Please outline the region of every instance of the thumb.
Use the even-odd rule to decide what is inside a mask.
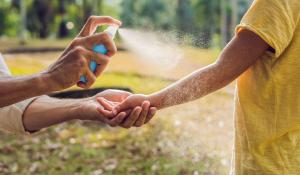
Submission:
[[[120,112],[124,111],[130,108],[129,103],[125,101],[124,101],[118,105],[114,107],[112,111],[114,115],[116,115]]]

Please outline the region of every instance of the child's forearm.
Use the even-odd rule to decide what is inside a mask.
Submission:
[[[229,43],[221,54],[217,62],[204,68],[197,71],[189,75],[181,80],[166,88],[160,91],[149,96],[150,101],[152,105],[158,108],[163,108],[188,102],[197,99],[215,91],[225,86],[234,80],[258,60],[264,52],[268,49],[269,45],[257,35],[250,31],[245,30],[241,32]]]
[[[150,100],[151,104],[159,109],[168,107],[184,103],[198,99],[219,89],[225,86],[236,78],[236,76],[227,76],[227,78],[224,74],[224,70],[220,69],[221,68],[217,64],[213,64],[204,68],[193,73],[179,81],[164,89],[154,94],[150,95]]]

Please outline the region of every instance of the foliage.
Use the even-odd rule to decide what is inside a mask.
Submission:
[[[18,16],[18,12],[13,6],[11,7],[9,3],[5,1],[0,3],[0,36],[6,34],[4,35],[11,36],[17,36],[18,32],[18,28],[17,27],[20,21]]]
[[[221,27],[221,1],[227,1],[226,7],[228,22],[225,27],[228,31],[228,36],[230,36],[231,14],[231,8],[230,1],[226,0],[153,0],[117,0],[113,1],[105,0],[54,0],[50,1],[46,0],[26,0],[27,14],[27,29],[31,37],[45,38],[54,37],[64,38],[65,37],[74,37],[78,32],[85,21],[90,15],[109,15],[122,19],[124,27],[139,28],[159,30],[177,31],[179,37],[190,37],[192,40],[190,44],[200,47],[208,47],[217,45],[213,41],[220,35]],[[5,0],[0,6],[0,18],[2,22],[0,25],[0,35],[17,36],[20,20],[18,16],[20,5],[20,0]],[[248,0],[238,0],[239,9],[238,14],[240,18],[246,10],[249,4]],[[67,22],[73,23],[73,28],[67,29]]]

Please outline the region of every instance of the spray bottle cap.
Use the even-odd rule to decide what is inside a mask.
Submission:
[[[115,25],[111,25],[108,27],[107,28],[104,32],[107,32],[112,38],[113,40],[115,36],[117,32],[117,31],[119,28],[119,26]]]

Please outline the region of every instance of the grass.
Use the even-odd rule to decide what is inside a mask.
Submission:
[[[228,173],[232,140],[232,87],[229,87],[229,92],[225,89],[194,102],[161,111],[150,124],[142,128],[126,130],[119,128],[110,128],[100,124],[74,121],[49,128],[48,130],[29,136],[14,136],[1,133],[0,150],[0,174],[9,174],[95,174],[113,175],[117,174],[150,175],[159,175],[224,174]],[[167,86],[171,81],[146,72],[147,65],[143,65],[129,53],[121,51],[112,61],[107,72],[95,82],[94,87],[107,87],[114,86],[129,87],[137,93],[150,93]],[[13,74],[18,75],[31,74],[43,70],[57,58],[60,53],[50,53],[46,54],[35,54],[5,55],[8,64]],[[190,48],[185,48],[187,60],[196,65],[204,65],[210,63],[217,56],[217,51],[209,51]],[[186,71],[193,71],[188,66]],[[182,72],[179,76],[187,72]]]
[[[7,49],[18,48],[40,48],[41,46],[49,48],[63,48],[70,43],[71,40],[70,39],[54,40],[46,39],[48,40],[32,39],[28,40],[25,45],[20,44],[19,40],[16,38],[1,38],[0,41],[0,52],[6,51]]]

